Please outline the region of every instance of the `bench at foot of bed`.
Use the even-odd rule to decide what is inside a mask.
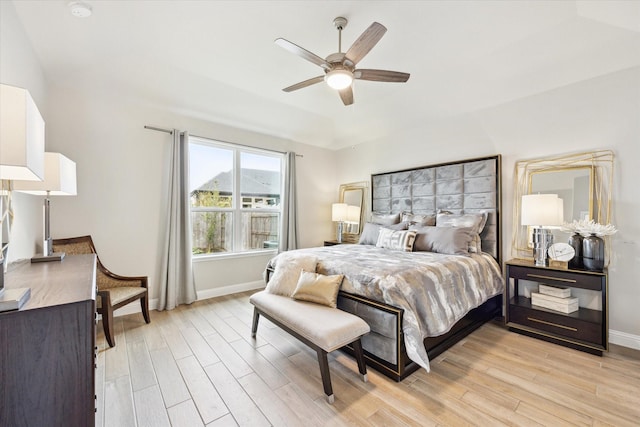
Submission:
[[[252,329],[252,337],[256,336],[259,319],[261,315],[269,320],[316,351],[326,398],[329,403],[334,403],[334,396],[331,383],[327,354],[348,344],[352,346],[361,377],[366,383],[367,379],[366,366],[360,338],[371,331],[368,324],[360,318],[341,310],[313,303],[295,300],[291,298],[262,291],[251,296],[250,301],[254,306],[254,311]]]

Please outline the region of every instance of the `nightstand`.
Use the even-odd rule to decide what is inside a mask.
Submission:
[[[506,309],[506,323],[510,330],[561,345],[601,356],[603,352],[608,350],[607,278],[607,272],[596,272],[535,266],[532,260],[514,259],[506,262],[506,287],[505,291]],[[525,280],[559,287],[581,289],[594,292],[601,303],[601,310],[580,307],[578,311],[568,314],[532,305],[531,299],[519,294],[519,280]],[[513,283],[513,293],[511,293],[511,283]]]
[[[330,246],[342,244],[344,242],[339,242],[335,240],[325,240],[324,242],[324,246]]]

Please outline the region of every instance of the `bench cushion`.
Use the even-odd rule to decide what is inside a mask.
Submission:
[[[331,352],[348,344],[370,331],[368,324],[363,320],[356,316],[338,309],[303,301],[294,300],[290,298],[262,291],[250,296],[250,302],[261,311],[315,344],[327,352]]]

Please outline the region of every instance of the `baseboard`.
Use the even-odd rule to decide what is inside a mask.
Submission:
[[[202,300],[216,297],[220,296],[233,294],[241,292],[263,288],[266,286],[263,280],[259,280],[257,281],[251,282],[227,286],[218,288],[214,288],[201,291],[197,292],[197,300]]]
[[[609,330],[609,343],[638,350],[640,350],[640,336],[612,330]]]
[[[209,289],[197,292],[197,300],[203,300],[220,296],[233,294],[246,291],[263,288],[265,285],[263,280],[251,282]],[[139,301],[135,301],[114,312],[114,316],[117,317],[141,312]],[[149,306],[150,310],[157,310],[159,305],[159,299],[151,299],[149,302]]]

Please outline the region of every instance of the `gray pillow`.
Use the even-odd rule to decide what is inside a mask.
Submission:
[[[459,214],[454,214],[448,211],[442,210],[438,212],[436,220],[436,226],[441,227],[468,227],[473,228],[476,233],[480,234],[484,228],[488,217],[488,212]]]
[[[436,214],[416,214],[409,212],[403,212],[401,218],[402,222],[407,222],[412,225],[427,226],[436,226]]]
[[[477,235],[472,228],[462,227],[455,227],[411,226],[410,230],[418,231],[414,242],[413,251],[426,251],[444,254],[459,255],[469,255],[469,246],[475,235]]]
[[[358,243],[365,245],[376,245],[378,238],[380,230],[383,226],[374,223],[367,222],[364,226]],[[409,223],[399,223],[383,227],[388,228],[394,230],[404,230],[408,229]]]
[[[375,224],[384,225],[391,225],[396,224],[401,222],[401,217],[400,213],[394,214],[390,214],[375,212],[371,212],[371,222]]]

